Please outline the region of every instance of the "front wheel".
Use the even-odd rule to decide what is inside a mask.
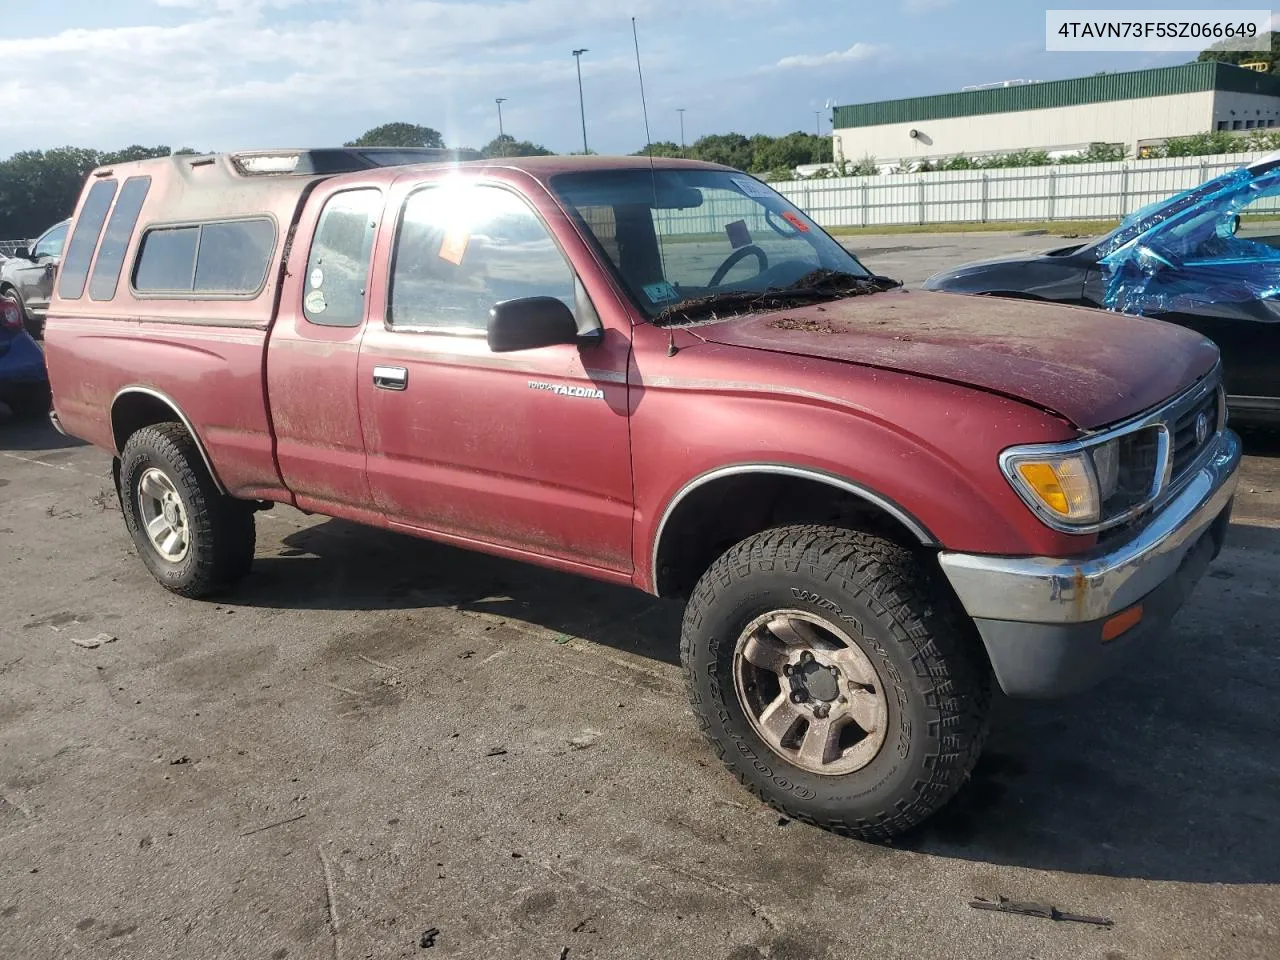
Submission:
[[[255,525],[250,505],[219,493],[195,443],[181,423],[163,423],[139,429],[127,440],[120,456],[119,489],[125,524],[145,565],[162,585],[176,594],[199,599],[223,590],[247,574],[255,549]]]
[[[954,603],[912,551],[872,534],[834,527],[795,526],[767,530],[731,548],[701,578],[686,609],[682,638],[682,657],[693,704],[706,734],[731,772],[759,797],[791,817],[862,839],[887,839],[913,827],[943,806],[963,784],[976,762],[987,733],[991,675],[977,638],[954,611]]]

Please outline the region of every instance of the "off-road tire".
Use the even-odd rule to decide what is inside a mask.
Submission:
[[[121,454],[118,487],[125,524],[145,565],[165,588],[187,598],[204,598],[224,591],[248,573],[255,550],[255,525],[251,505],[219,493],[192,437],[181,423],[168,422],[142,428],[129,437]],[[143,529],[138,490],[140,477],[151,467],[162,471],[178,491],[184,506],[190,543],[184,558],[172,563],[157,551]]]
[[[883,841],[911,829],[941,808],[963,785],[976,763],[988,731],[992,677],[980,640],[932,566],[909,548],[870,533],[827,526],[790,526],[767,530],[738,543],[717,560],[698,581],[684,614],[681,653],[691,700],[701,726],[723,763],[751,792],[787,816],[845,835]],[[855,640],[880,676],[888,701],[886,739],[872,761],[856,772],[833,776],[805,771],[774,751],[753,728],[734,686],[733,657],[738,638],[749,623],[769,611],[790,608],[825,618]]]

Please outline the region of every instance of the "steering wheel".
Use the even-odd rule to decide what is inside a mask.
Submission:
[[[753,243],[734,250],[715,271],[708,284],[708,288],[714,288],[718,286],[727,274],[736,264],[749,255],[754,255],[758,263],[758,273],[764,273],[768,268],[768,259],[766,253]]]

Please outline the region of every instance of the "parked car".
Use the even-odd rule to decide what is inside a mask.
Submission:
[[[1158,637],[1224,540],[1237,476],[1239,441],[1224,425],[1217,349],[1204,338],[1167,324],[1067,307],[910,292],[867,269],[768,185],[723,166],[675,159],[548,157],[323,172],[303,153],[175,157],[116,166],[91,177],[80,201],[48,318],[47,347],[57,424],[112,454],[126,528],[147,568],[173,593],[199,598],[230,589],[254,560],[254,513],[277,502],[687,600],[680,648],[698,720],[728,768],[753,791],[788,814],[851,835],[886,838],[919,823],[961,788],[986,738],[993,678],[1012,697],[1056,696],[1089,687]]]
[[[0,300],[8,300],[17,304],[29,332],[37,339],[41,337],[46,313],[51,297],[55,275],[61,259],[70,223],[68,219],[52,226],[28,246],[18,248],[14,255],[0,264]]]
[[[49,390],[43,352],[25,329],[21,315],[15,303],[9,300],[0,300],[0,403],[18,413],[43,413],[49,409]]]
[[[1280,153],[1275,153],[1135,213],[1104,237],[1034,255],[978,262],[939,273],[925,281],[924,289],[1055,301],[1110,309],[1161,319],[1190,328],[1211,338],[1222,350],[1227,399],[1232,415],[1242,420],[1280,421],[1280,254]]]

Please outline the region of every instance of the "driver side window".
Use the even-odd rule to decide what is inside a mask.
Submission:
[[[520,196],[505,188],[483,185],[443,185],[417,190],[405,203],[396,242],[390,289],[389,322],[393,328],[422,328],[477,332],[486,330],[491,307],[500,301],[541,296],[558,298],[572,310],[575,304],[575,275],[541,219]]]
[[[51,230],[39,239],[32,251],[33,258],[50,257],[57,257],[61,255],[70,225],[63,223]]]

